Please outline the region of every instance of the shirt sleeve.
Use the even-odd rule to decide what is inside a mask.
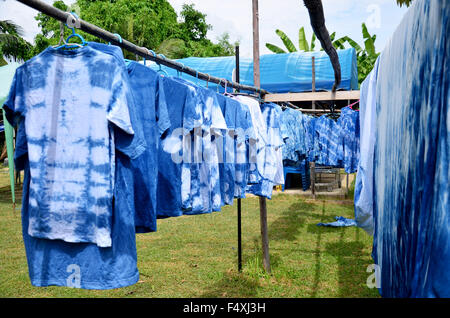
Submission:
[[[3,106],[7,120],[12,126],[16,126],[23,116],[24,118],[26,114],[26,107],[24,90],[23,79],[22,72],[23,74],[23,68],[19,67],[16,71],[11,85],[8,97]]]
[[[112,93],[111,100],[109,104],[107,115],[107,119],[125,132],[129,134],[135,134],[131,123],[128,103],[127,98],[128,89],[126,79],[123,78],[123,73],[119,70],[114,71],[114,77],[112,85]]]
[[[156,101],[156,118],[158,129],[160,136],[171,127],[171,123],[164,91],[163,86],[162,80],[163,81],[162,77],[158,76],[157,82],[155,103]]]
[[[128,79],[128,75],[125,68],[120,68],[120,73],[114,80],[112,102],[107,116],[109,121],[113,123],[115,146],[117,150],[118,150],[132,159],[135,159],[145,151],[146,147],[142,123],[138,117],[133,95],[131,91]]]

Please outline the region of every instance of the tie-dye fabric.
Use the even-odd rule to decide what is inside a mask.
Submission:
[[[284,143],[280,134],[280,114],[277,110],[278,106],[274,104],[268,103],[262,105],[262,114],[265,122],[266,132],[266,143],[264,149],[263,169],[263,173],[261,176],[261,180],[256,184],[249,185],[247,191],[248,192],[256,195],[265,197],[270,199],[273,191],[273,187],[275,184],[275,178],[281,164],[282,167],[282,162],[280,162],[282,158],[277,152],[283,147]],[[284,182],[284,177],[282,181],[282,185]]]
[[[163,89],[166,101],[170,122],[170,126],[161,140],[158,149],[158,175],[157,218],[182,216],[190,208],[191,178],[190,164],[184,164],[191,160],[189,156],[193,154],[185,150],[189,150],[190,141],[192,136],[191,132],[196,128],[201,126],[202,119],[201,114],[202,112],[201,105],[198,101],[197,93],[195,88],[176,79],[164,76],[159,90]]]
[[[435,0],[415,0],[380,56],[376,92],[376,118],[374,164],[374,216],[375,224],[373,256],[378,269],[379,291],[383,297],[416,298],[450,298],[450,211],[449,196],[450,166],[450,38],[450,2]]]
[[[280,106],[273,104],[275,112],[275,124],[274,128],[276,129],[275,134],[277,134],[279,139],[278,146],[275,146],[275,149],[277,169],[274,178],[274,185],[284,185],[285,183],[284,173],[283,156],[283,150],[285,146],[285,141],[288,137],[281,127],[282,125],[282,118],[283,112]]]
[[[16,148],[15,158],[16,163],[20,161],[25,171],[24,175],[22,201],[22,232],[28,266],[28,273],[32,285],[37,287],[58,286],[87,289],[113,289],[127,286],[137,283],[139,279],[139,272],[137,266],[137,256],[134,220],[134,212],[127,202],[128,190],[131,190],[124,174],[131,173],[131,170],[118,169],[115,178],[112,231],[112,247],[100,247],[93,243],[70,243],[59,240],[51,240],[33,237],[28,234],[29,217],[30,207],[29,203],[30,187],[30,171],[27,154],[20,151]],[[129,166],[130,158],[122,153],[117,151],[117,165]],[[25,134],[21,133],[16,137],[23,136],[16,140],[21,144],[26,143],[26,139],[22,138]],[[19,131],[24,129],[19,127]]]
[[[250,161],[249,163],[250,148],[256,144],[256,133],[252,121],[250,111],[247,105],[240,102],[236,105],[238,106],[236,121],[236,126],[240,128],[239,133],[236,137],[236,143],[235,152],[236,156],[235,173],[235,185],[234,198],[245,198],[245,192],[249,178]]]
[[[111,246],[111,215],[115,168],[113,132],[110,123],[130,134],[134,133],[130,120],[121,67],[113,56],[101,52],[87,46],[71,51],[57,50],[50,47],[17,69],[9,98],[5,105],[5,109],[12,121],[17,122],[19,118],[24,117],[30,166],[29,225],[28,232],[31,236],[52,239],[59,239],[69,242],[90,242],[102,247]]]
[[[306,138],[306,130],[304,116],[300,111],[288,108],[282,112],[281,123],[281,130],[284,135],[286,135],[285,144],[283,148],[283,160],[288,160],[294,162],[294,163],[300,160],[305,155],[307,151]]]
[[[201,153],[204,159],[199,161],[198,170],[198,179],[194,181],[191,177],[192,184],[196,186],[191,189],[192,210],[185,214],[194,214],[209,213],[213,211],[220,211],[222,204],[220,184],[219,157],[221,161],[223,156],[221,143],[222,138],[227,132],[227,126],[221,109],[219,103],[217,94],[214,91],[200,87],[196,87],[197,93],[201,101],[202,109],[202,124]]]
[[[373,160],[375,143],[376,101],[377,73],[378,73],[379,57],[375,64],[374,68],[361,85],[360,94],[360,130],[361,134],[360,143],[360,156],[355,183],[354,201],[355,211],[355,218],[357,225],[365,230],[369,235],[373,235],[374,228],[373,211],[373,186],[374,182],[373,175]]]
[[[315,125],[318,118],[310,116],[304,116],[304,123],[306,132],[305,139],[305,143],[307,151],[306,155],[309,162],[313,162],[316,160],[315,147],[317,141],[316,136]]]
[[[341,140],[341,129],[337,122],[330,118],[326,114],[315,120],[314,154],[318,158],[315,160],[316,164],[330,166],[340,166],[342,163],[343,152],[343,148]]]
[[[218,102],[226,121],[227,131],[224,131],[223,140],[223,159],[219,161],[220,186],[221,194],[221,205],[232,205],[234,198],[236,180],[235,175],[236,171],[235,167],[236,163],[236,131],[237,126],[236,119],[240,110],[240,106],[239,102],[220,94],[217,94]]]
[[[342,108],[340,117],[337,122],[337,123],[340,128],[341,132],[341,140],[343,149],[342,156],[342,164],[344,168],[346,173],[353,173],[357,171],[357,167],[359,160],[360,154],[359,150],[360,146],[360,129],[359,112],[351,109],[347,107]]]
[[[248,184],[256,184],[264,177],[265,155],[265,147],[267,143],[267,125],[265,120],[262,114],[259,102],[252,98],[238,95],[235,98],[242,103],[247,105],[249,109],[251,117],[253,127],[256,135],[256,142],[254,145],[250,144],[249,151],[249,177]]]
[[[133,190],[129,195],[133,200],[133,204],[135,211],[135,222],[136,232],[140,233],[153,232],[157,230],[156,218],[157,212],[157,201],[158,191],[157,187],[158,169],[158,150],[159,142],[162,136],[170,127],[170,123],[164,89],[160,89],[163,79],[158,73],[147,67],[136,62],[132,62],[128,64],[127,69],[130,80],[130,88],[135,100],[136,116],[138,121],[143,127],[143,132],[147,145],[145,152],[137,158],[131,160],[131,167],[127,167],[132,170],[132,179],[128,180]]]

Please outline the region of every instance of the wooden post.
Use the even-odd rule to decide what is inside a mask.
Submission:
[[[315,162],[311,162],[310,166],[310,170],[311,190],[313,199],[317,198],[316,197],[315,190],[315,179],[316,175],[315,170]],[[313,55],[312,60],[312,90],[313,94],[316,90],[315,75],[315,58]],[[312,109],[315,110],[315,102],[313,99],[312,104]]]
[[[260,64],[259,41],[259,19],[258,4],[258,0],[252,0],[253,16],[253,60],[254,86],[260,89]],[[262,242],[263,260],[263,265],[266,272],[270,274],[271,272],[269,250],[268,230],[267,223],[267,211],[266,198],[262,197],[259,197],[260,211],[260,221]]]

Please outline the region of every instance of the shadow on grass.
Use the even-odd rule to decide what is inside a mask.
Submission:
[[[302,201],[304,200],[300,200],[293,204],[287,209],[283,212],[281,217],[278,218],[274,221],[268,226],[268,235],[271,240],[281,240],[292,241],[297,240],[300,229],[306,225],[307,218],[310,217],[316,218],[320,216],[320,213],[313,213],[316,206],[313,204]]]
[[[262,259],[262,247],[259,238],[253,238],[253,248],[245,251],[242,258],[246,260],[242,265],[244,272],[239,272],[237,268],[223,273],[223,278],[219,281],[209,287],[207,291],[199,297],[212,298],[243,298],[257,297],[260,290],[265,287],[260,284],[260,279],[270,277],[264,270]],[[276,254],[270,253],[271,269],[276,268],[280,262],[280,257]]]
[[[12,196],[10,184],[6,186],[4,186],[0,187],[0,203],[11,203],[12,205]],[[22,184],[16,184],[15,187],[15,196],[16,204],[21,203],[22,197]]]
[[[354,297],[354,295],[359,295],[362,297],[373,297],[378,295],[376,291],[370,290],[365,284],[369,274],[366,271],[368,263],[364,256],[364,245],[360,240],[359,235],[360,229],[357,228],[355,232],[355,239],[352,241],[344,241],[344,233],[343,231],[338,242],[325,244],[326,253],[335,256],[338,264],[338,297]]]

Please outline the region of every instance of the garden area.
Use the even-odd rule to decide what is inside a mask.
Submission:
[[[297,195],[277,194],[267,201],[269,238],[272,273],[266,274],[262,266],[258,198],[252,197],[242,200],[242,234],[243,264],[242,272],[237,271],[237,228],[236,205],[224,207],[221,212],[204,215],[164,219],[159,221],[157,233],[137,234],[138,267],[141,276],[137,284],[123,288],[103,291],[75,289],[67,287],[33,287],[29,281],[26,255],[22,239],[20,203],[13,212],[7,167],[0,170],[0,297],[142,297],[165,298],[235,298],[248,297],[252,298],[357,297],[379,297],[376,288],[370,289],[366,284],[370,274],[365,270],[373,262],[371,258],[372,238],[357,227],[339,228],[319,227],[316,223],[333,221],[335,216],[353,217],[353,201],[326,201],[305,199]],[[20,199],[20,184],[15,196]]]

